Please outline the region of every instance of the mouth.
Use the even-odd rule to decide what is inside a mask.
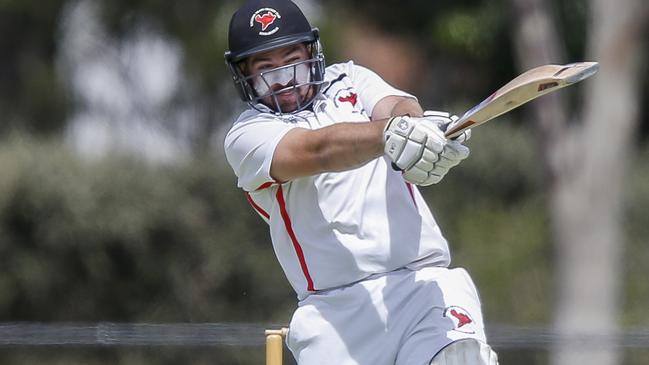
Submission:
[[[304,90],[304,86],[296,86],[290,82],[288,85],[283,85],[275,84],[271,89],[272,91],[265,98],[267,104],[280,109],[284,112],[289,112],[297,109],[305,100],[306,91]]]
[[[298,89],[289,86],[276,91],[276,95],[279,99],[283,101],[290,102],[295,101],[299,97],[299,93]]]
[[[286,96],[294,94],[294,90],[292,89],[288,89],[288,90],[281,92],[277,95],[281,96]]]
[[[286,85],[279,85],[275,87],[272,88],[273,92],[277,94],[278,95],[286,95],[294,93],[298,90],[297,89],[293,84],[290,84]]]

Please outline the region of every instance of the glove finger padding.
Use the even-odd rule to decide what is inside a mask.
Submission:
[[[414,165],[412,168],[407,170],[403,172],[403,178],[407,181],[413,184],[422,186],[426,186],[440,182],[448,170],[442,171],[442,169],[436,171],[435,173],[431,172],[427,172],[418,168]]]
[[[459,118],[457,115],[451,115],[449,112],[428,110],[423,113],[424,117],[437,123],[440,129],[444,132],[456,124],[456,123]],[[453,139],[454,140],[463,143],[469,140],[471,136],[471,130],[469,129]]]
[[[429,172],[421,169],[416,166],[409,169],[404,171],[402,175],[405,180],[411,183],[416,185],[420,185],[430,178]]]
[[[405,170],[415,165],[425,154],[431,162],[437,161],[439,153],[443,152],[446,141],[443,134],[435,124],[422,118],[412,118],[405,116],[392,118],[388,123],[384,132],[385,140],[384,152],[400,170]]]
[[[469,156],[470,152],[469,148],[454,140],[448,142],[445,147],[443,152],[439,155],[439,160],[436,165],[441,166],[445,166],[449,168],[455,166],[465,159]]]
[[[441,111],[436,111],[428,110],[423,112],[423,117],[430,121],[434,123],[443,130],[442,126],[446,126],[454,121],[453,117],[457,120],[456,116],[452,116],[449,112]]]
[[[404,171],[403,176],[405,180],[417,185],[426,186],[440,182],[450,169],[455,166],[468,157],[470,152],[469,148],[454,140],[448,142],[445,146],[443,152],[438,156],[438,160],[432,163],[423,158],[411,168]]]
[[[469,140],[471,136],[471,129],[467,129],[458,136],[452,139],[453,141],[457,141],[458,142],[463,143]],[[448,124],[442,129],[445,131],[454,126],[459,119],[460,118],[455,115],[451,116],[452,122]]]

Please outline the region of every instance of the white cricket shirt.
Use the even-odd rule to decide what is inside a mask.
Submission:
[[[317,129],[341,122],[368,122],[375,104],[386,96],[411,96],[392,87],[373,72],[352,62],[327,66],[325,78],[327,82],[313,104],[313,110],[307,110],[291,115],[279,116],[250,109],[242,113],[225,138],[226,157],[238,178],[238,186],[244,190],[251,205],[268,224],[275,253],[290,283],[301,300],[318,291],[345,286],[373,275],[392,271],[401,267],[448,266],[450,257],[447,243],[425,202],[416,187],[406,183],[399,172],[394,171],[386,157],[377,158],[358,168],[349,171],[324,173],[279,184],[270,177],[270,168],[274,151],[282,137],[293,128]]]

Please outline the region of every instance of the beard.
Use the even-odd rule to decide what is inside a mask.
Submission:
[[[293,88],[289,88],[293,85],[287,85],[285,86],[281,86],[273,87],[273,93],[263,98],[262,99],[263,104],[276,111],[282,113],[288,113],[296,111],[301,106],[305,105],[313,95],[313,88],[309,85]],[[288,90],[279,93],[277,91],[288,88]]]

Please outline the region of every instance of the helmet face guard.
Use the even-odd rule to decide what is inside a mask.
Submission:
[[[312,28],[304,14],[295,3],[289,0],[247,0],[234,14],[230,22],[228,37],[229,50],[225,54],[226,63],[232,75],[235,86],[242,100],[258,110],[268,111],[263,104],[278,114],[295,113],[309,107],[319,92],[324,81],[325,67],[324,57],[319,40],[319,32],[317,28]],[[246,60],[255,55],[298,44],[305,44],[310,54],[308,59],[257,73],[253,75],[244,66]]]
[[[323,54],[317,36],[317,30],[314,29],[315,41],[307,45],[310,51],[310,58],[305,60],[263,71],[252,74],[245,74],[241,63],[245,61],[233,62],[231,56],[226,53],[226,62],[233,77],[233,80],[241,98],[252,107],[263,112],[260,104],[266,105],[278,114],[296,113],[309,107],[313,102],[315,97],[320,92],[324,79],[325,63]],[[294,101],[287,102],[283,99],[289,98]]]

